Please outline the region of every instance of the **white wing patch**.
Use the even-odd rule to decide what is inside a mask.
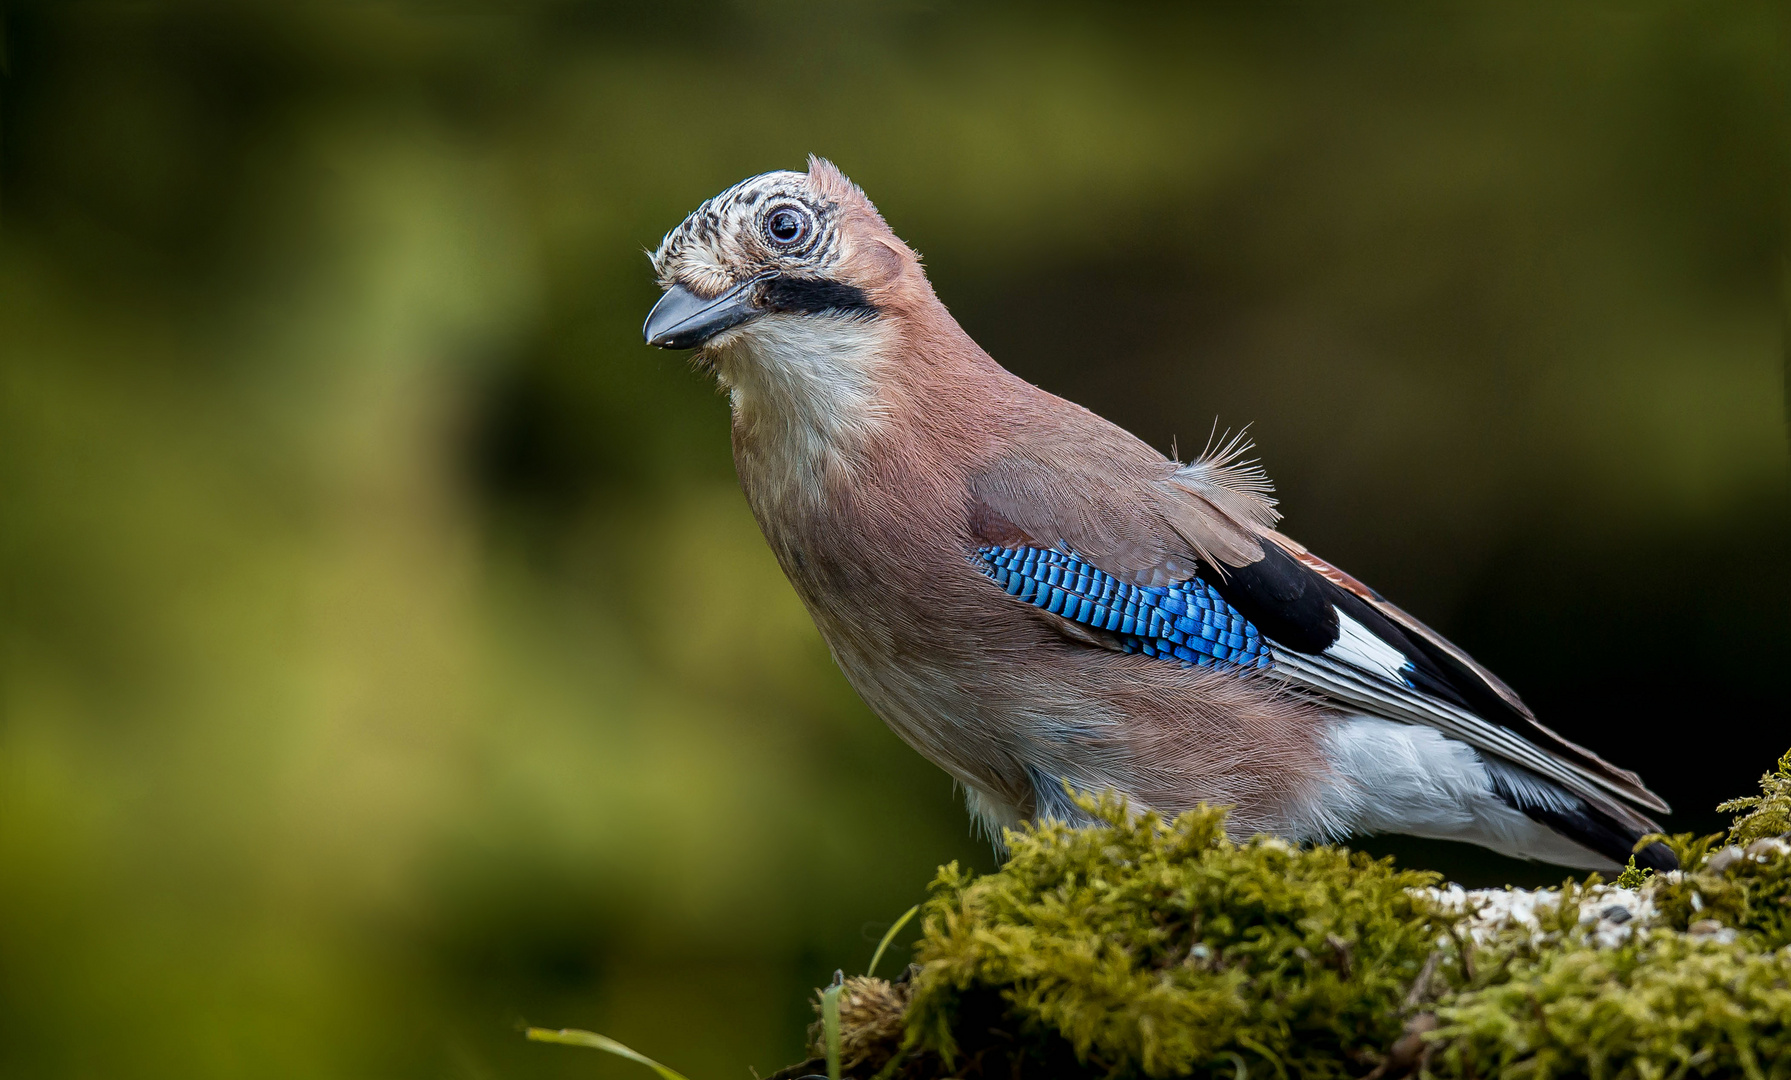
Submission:
[[[1339,637],[1323,654],[1328,657],[1362,670],[1380,674],[1389,680],[1402,685],[1409,685],[1402,672],[1409,664],[1408,658],[1400,651],[1376,636],[1360,623],[1339,611]]]

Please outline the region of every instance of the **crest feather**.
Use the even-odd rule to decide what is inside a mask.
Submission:
[[[849,206],[866,213],[880,223],[885,224],[881,215],[859,186],[852,181],[836,166],[827,159],[811,154],[808,159],[808,177],[810,185],[815,191],[842,206]]]

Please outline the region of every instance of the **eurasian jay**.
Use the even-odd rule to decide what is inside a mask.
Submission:
[[[811,158],[808,171],[757,175],[708,200],[664,238],[651,260],[664,293],[644,323],[649,344],[695,353],[730,395],[737,476],[765,537],[849,682],[900,737],[962,784],[971,814],[993,835],[1028,819],[1086,820],[1069,791],[1112,791],[1169,815],[1204,803],[1231,806],[1230,829],[1312,843],[1383,832],[1472,842],[1514,856],[1594,870],[1620,867],[1655,824],[1637,808],[1669,810],[1637,777],[1543,727],[1511,688],[1449,641],[1279,531],[1271,484],[1235,439],[1187,464],[1169,459],[1125,430],[1004,370],[962,330],[933,292],[917,255],[892,232],[862,191],[828,162]],[[1656,842],[1635,853],[1638,866],[1672,869],[1672,853]]]

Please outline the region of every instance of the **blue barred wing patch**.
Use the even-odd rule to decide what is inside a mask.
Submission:
[[[1125,650],[1180,663],[1184,666],[1266,668],[1272,663],[1270,653],[1257,628],[1199,578],[1169,586],[1138,586],[1119,581],[1077,556],[1047,549],[985,546],[972,556],[977,568],[1014,597],[1075,622],[1115,635]]]

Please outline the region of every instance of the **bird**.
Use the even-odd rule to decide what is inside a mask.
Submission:
[[[1227,831],[1310,844],[1388,833],[1473,843],[1510,856],[1586,870],[1676,867],[1647,812],[1670,810],[1638,777],[1544,727],[1513,689],[1444,637],[1281,532],[1272,485],[1244,437],[1217,440],[1192,461],[1178,462],[1112,422],[1009,373],[964,331],[937,296],[915,251],[897,237],[863,191],[830,162],[811,156],[807,169],[751,176],[700,204],[649,255],[661,295],[642,327],[648,345],[688,351],[729,397],[737,478],[767,543],[852,687],[893,732],[960,784],[970,816],[995,840],[1029,822],[1091,823],[1082,793],[1115,792],[1128,806],[1172,816],[1203,805],[1228,807]]]

